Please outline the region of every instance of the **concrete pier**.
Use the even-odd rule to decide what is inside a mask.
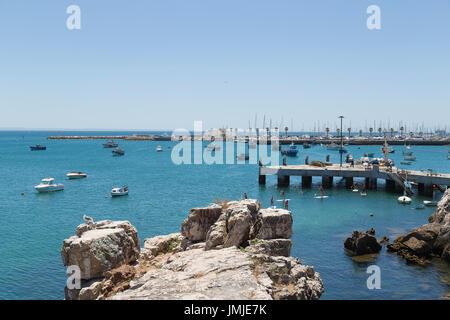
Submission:
[[[321,177],[323,187],[328,189],[332,187],[334,177],[341,177],[345,179],[346,186],[350,186],[353,182],[353,178],[365,178],[366,187],[370,190],[377,190],[378,179],[382,179],[386,181],[386,189],[401,193],[406,192],[411,194],[411,189],[405,188],[404,181],[413,182],[419,184],[419,193],[428,196],[433,196],[433,185],[450,186],[450,174],[430,173],[425,171],[401,170],[395,167],[389,168],[376,166],[370,167],[365,167],[361,165],[356,165],[352,167],[346,164],[341,167],[337,164],[333,164],[329,166],[323,167],[308,165],[269,166],[259,166],[259,184],[265,184],[266,180],[266,175],[278,175],[278,184],[281,186],[288,186],[290,181],[290,176],[302,176],[302,187],[310,187],[312,182],[312,177]]]
[[[418,185],[418,190],[420,195],[428,196],[432,197],[434,193],[434,190],[433,185],[430,184],[420,183]]]

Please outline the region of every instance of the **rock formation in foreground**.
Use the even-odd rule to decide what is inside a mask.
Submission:
[[[407,262],[414,263],[421,265],[426,264],[431,256],[437,256],[450,263],[450,189],[447,189],[442,198],[439,202],[436,210],[429,218],[429,223],[412,230],[405,235],[400,236],[395,239],[393,244],[388,244],[388,250],[396,253],[407,260]]]
[[[245,200],[211,205],[207,207],[191,209],[188,218],[182,223],[181,233],[177,233],[146,239],[138,259],[132,254],[136,248],[126,236],[133,238],[134,245],[139,242],[137,235],[131,232],[132,226],[124,222],[101,222],[89,225],[83,224],[78,227],[76,237],[72,237],[64,241],[62,252],[64,264],[79,263],[81,268],[85,260],[78,258],[81,254],[77,244],[82,242],[90,265],[100,266],[90,277],[85,275],[82,290],[66,290],[66,299],[219,299],[223,300],[242,299],[319,299],[323,291],[322,279],[312,266],[303,266],[299,259],[290,257],[292,229],[292,213],[282,209],[261,209],[261,204],[256,200]],[[117,225],[124,239],[114,238],[112,230],[105,233],[106,225]],[[98,254],[106,250],[107,254]]]

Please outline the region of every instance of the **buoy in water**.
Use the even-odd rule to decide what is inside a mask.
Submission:
[[[109,198],[107,197],[109,196],[105,195],[105,199]]]

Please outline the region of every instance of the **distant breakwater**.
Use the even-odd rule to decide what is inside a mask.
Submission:
[[[153,136],[53,136],[47,137],[47,140],[119,140],[140,141],[171,141],[170,137],[165,137],[155,136],[151,135]]]
[[[117,140],[140,141],[178,141],[182,139],[177,138],[175,139],[169,136],[147,135],[133,135],[131,136],[119,135],[117,136],[51,136],[46,138],[49,140],[91,140],[95,139],[100,140]],[[340,138],[334,138],[323,139],[313,138],[302,138],[280,137],[279,142],[280,145],[290,145],[288,144],[302,145],[306,143],[311,144],[321,144],[326,145],[333,144],[340,144]],[[388,139],[387,141],[389,145],[418,145],[441,146],[450,145],[450,138],[445,138],[443,139],[428,139],[424,140],[408,139],[404,140],[394,139]],[[347,140],[344,140],[344,144],[349,145],[384,145],[384,140],[380,139],[360,138],[351,138]],[[249,142],[249,137],[238,137],[233,140],[228,140],[228,142]],[[264,141],[257,141],[256,144],[272,144],[269,138],[266,142],[265,138]],[[200,137],[190,137],[191,140],[202,140]],[[204,141],[211,142],[211,139],[202,139]],[[222,140],[215,139],[216,143]]]

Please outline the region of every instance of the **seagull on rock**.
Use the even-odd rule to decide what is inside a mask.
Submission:
[[[84,215],[83,216],[83,220],[85,220],[88,224],[92,224],[94,223],[94,219],[91,217]]]

